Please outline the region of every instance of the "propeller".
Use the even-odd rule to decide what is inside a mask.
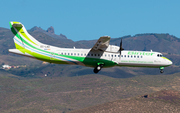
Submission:
[[[124,49],[123,47],[122,49],[122,37],[121,39],[119,51],[121,56],[121,51],[125,50]]]
[[[119,50],[120,54],[119,59],[119,63],[121,59],[121,51],[125,50],[124,49],[123,47],[122,49],[122,37],[121,40]]]

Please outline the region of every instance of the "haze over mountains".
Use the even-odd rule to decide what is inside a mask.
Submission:
[[[142,34],[138,34],[134,36],[114,37],[111,38],[110,44],[119,45],[121,38],[123,38],[123,48],[126,50],[150,51],[151,50],[161,52],[168,58],[173,61],[173,65],[169,67],[166,67],[163,74],[160,73],[158,68],[139,68],[117,67],[102,69],[98,74],[94,74],[92,68],[80,66],[49,64],[43,65],[41,61],[9,53],[8,49],[15,48],[13,40],[13,33],[8,29],[0,28],[0,64],[19,65],[26,65],[26,68],[4,70],[0,70],[0,101],[0,111],[9,112],[49,112],[56,113],[63,112],[63,113],[96,105],[100,106],[103,109],[97,109],[98,106],[92,107],[96,111],[111,110],[111,105],[115,106],[113,110],[118,110],[120,104],[129,102],[132,104],[127,104],[126,108],[130,105],[137,105],[138,101],[142,106],[135,106],[138,108],[143,107],[144,102],[151,103],[160,107],[169,105],[172,108],[176,108],[177,111],[180,111],[178,107],[180,101],[175,101],[175,105],[173,100],[168,101],[158,100],[154,101],[155,97],[149,98],[148,100],[142,99],[137,95],[143,95],[166,89],[170,90],[172,98],[179,99],[180,97],[178,92],[172,90],[180,91],[179,87],[180,83],[180,39],[174,36],[167,34],[148,33]],[[40,42],[60,47],[73,48],[74,46],[77,48],[91,48],[97,40],[86,40],[74,41],[65,36],[65,34],[56,35],[53,27],[52,26],[45,30],[38,27],[34,27],[27,31]],[[164,94],[156,97],[159,99],[164,98]],[[153,109],[157,106],[147,106]],[[92,108],[82,109],[85,111]],[[161,91],[154,95],[161,94]],[[100,36],[98,37],[92,37],[98,39]],[[43,76],[47,73],[47,77]],[[119,99],[125,99],[123,100],[117,100]],[[157,111],[160,109],[155,109]],[[102,104],[104,105],[97,105]]]

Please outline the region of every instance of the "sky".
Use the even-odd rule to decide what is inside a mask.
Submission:
[[[26,28],[28,30],[35,26],[40,27],[46,31],[50,26],[54,26],[55,34],[59,35],[62,34],[66,35],[68,39],[75,41],[84,40],[93,40],[105,35],[111,36],[112,38],[116,38],[128,35],[132,36],[137,34],[148,33],[168,33],[177,37],[180,38],[180,0],[0,0],[0,27],[7,28],[9,29],[9,21],[17,21],[22,23]]]

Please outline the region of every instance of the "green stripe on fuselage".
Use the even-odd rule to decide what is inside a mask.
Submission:
[[[104,64],[103,68],[104,67],[112,67],[116,65],[118,65],[112,61],[104,59],[96,58],[82,57],[75,56],[71,56],[65,55],[66,58],[69,58],[77,60],[85,64],[86,66],[93,67],[97,66],[98,63],[103,62]]]
[[[33,52],[29,51],[31,50],[25,49],[19,45],[15,43],[18,48],[23,48],[21,49],[17,49],[20,51],[24,54],[27,53],[31,55],[39,60],[40,60],[52,63],[63,64],[70,64],[66,62],[58,59],[53,59],[52,61],[50,56],[47,56]]]

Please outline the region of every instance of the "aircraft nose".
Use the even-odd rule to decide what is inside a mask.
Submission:
[[[167,59],[167,61],[168,65],[172,65],[173,63],[171,60]]]
[[[172,66],[173,62],[167,58],[165,57],[162,58],[165,60],[166,64],[170,66],[171,64]]]
[[[172,65],[173,63],[173,62],[169,60],[169,65]]]

